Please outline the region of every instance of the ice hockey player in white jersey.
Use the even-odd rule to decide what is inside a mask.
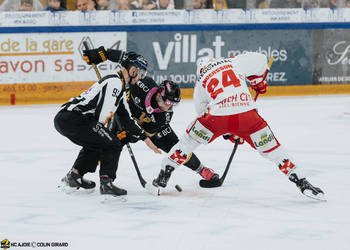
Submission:
[[[194,92],[194,99],[195,107],[198,117],[187,127],[186,131],[178,143],[174,146],[163,160],[160,172],[158,176],[152,183],[156,186],[165,187],[174,169],[186,161],[187,157],[201,144],[205,145],[214,141],[217,137],[221,136],[234,142],[239,139],[242,142],[246,141],[252,148],[256,150],[265,158],[269,159],[277,165],[280,171],[288,177],[300,190],[304,195],[320,200],[324,199],[324,192],[319,188],[315,187],[308,182],[298,164],[286,153],[266,122],[258,113],[255,107],[255,102],[250,93],[247,84],[250,83],[251,87],[259,94],[265,94],[268,83],[265,80],[268,72],[267,57],[263,54],[253,52],[249,52],[232,58],[226,58],[215,60],[208,60],[199,62],[197,70],[197,80]]]
[[[147,74],[147,62],[142,56],[135,53],[130,53],[125,56],[121,63],[122,67],[118,74],[106,76],[94,84],[86,91],[62,105],[61,109],[55,117],[54,122],[56,130],[61,134],[69,139],[74,143],[83,147],[80,152],[72,168],[62,180],[69,186],[78,188],[91,189],[95,187],[95,183],[83,178],[84,174],[95,171],[97,162],[100,161],[100,193],[117,196],[127,194],[126,190],[119,188],[113,184],[116,174],[120,153],[124,144],[134,139],[137,137],[145,142],[148,147],[156,153],[161,153],[159,150],[134,121],[130,116],[122,119],[130,119],[128,131],[124,131],[117,135],[109,127],[109,122],[114,116],[117,109],[123,107],[128,114],[128,106],[125,94],[128,87],[129,83],[138,81]]]

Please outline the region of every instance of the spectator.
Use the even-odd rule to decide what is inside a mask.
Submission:
[[[268,0],[257,0],[256,4],[257,8],[261,9],[262,8],[267,8],[268,6]]]
[[[269,8],[299,8],[303,7],[301,5],[302,0],[271,0],[270,3]],[[313,1],[315,0],[310,0]]]
[[[152,10],[157,9],[157,7],[156,2],[155,2],[152,0],[133,0],[135,1],[131,2],[131,7],[132,9],[143,10]]]
[[[192,5],[192,9],[204,9],[205,7],[203,0],[193,0]]]
[[[46,8],[43,10],[50,11],[62,11],[67,10],[61,6],[61,0],[47,0],[48,4],[47,8]]]
[[[338,0],[330,0],[329,4],[329,8],[337,8]]]
[[[208,3],[208,9],[213,9],[215,10],[228,9],[226,0],[209,0]]]
[[[157,9],[162,10],[169,10],[174,9],[174,6],[172,2],[171,4],[171,0],[157,0]]]
[[[22,11],[34,11],[34,7],[33,0],[21,0],[20,3],[19,9],[17,10]]]
[[[119,0],[118,3],[118,10],[130,10],[131,8],[131,4],[130,6],[129,0]]]
[[[76,10],[83,11],[87,11],[88,5],[89,0],[77,0],[76,6]]]
[[[320,1],[318,0],[302,0],[301,3],[302,1],[301,6],[303,8],[319,8],[320,6]]]
[[[346,8],[350,8],[350,0],[346,0],[345,5]]]
[[[110,10],[110,0],[97,0],[97,2],[96,9],[99,10]]]
[[[89,0],[88,3],[87,11],[95,11],[97,6],[96,0]]]
[[[76,10],[83,11],[91,11],[96,10],[95,5],[97,4],[92,0],[77,0],[76,6]]]
[[[24,2],[28,2],[26,4],[22,4],[22,0],[5,0],[0,7],[0,11],[18,11],[20,10],[20,6],[22,6],[23,9],[25,5],[31,5],[33,6],[33,9],[31,9],[35,11],[39,11],[43,10],[43,7],[39,0],[26,1]],[[32,4],[30,4],[31,1]],[[28,3],[29,1],[29,4]]]

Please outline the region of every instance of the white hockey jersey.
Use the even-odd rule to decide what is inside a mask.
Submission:
[[[106,126],[108,119],[113,116],[118,107],[121,100],[125,98],[125,83],[121,80],[119,75],[109,75],[103,78],[91,86],[87,91],[83,92],[80,96],[73,98],[67,103],[62,106],[69,111],[73,111],[80,112],[85,115],[86,114],[91,114],[95,116],[99,122]]]
[[[202,72],[198,77],[194,91],[194,96],[195,108],[198,115],[200,115],[209,110],[210,114],[218,116],[222,116],[236,114],[248,111],[255,108],[255,103],[249,91],[246,78],[249,76],[258,75],[258,76],[263,75],[268,66],[267,65],[267,58],[264,54],[253,52],[248,52],[232,58],[226,58],[214,60],[208,63]]]

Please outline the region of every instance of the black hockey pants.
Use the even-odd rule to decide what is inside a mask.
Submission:
[[[83,115],[78,112],[72,112],[64,110],[59,111],[54,120],[55,127],[58,132],[69,139],[74,143],[83,147],[80,152],[73,166],[73,167],[77,169],[81,175],[83,175],[88,172],[95,172],[99,160],[100,162],[100,175],[108,175],[110,178],[115,179],[120,155],[122,150],[123,144],[119,141],[117,137],[108,130],[91,115]]]

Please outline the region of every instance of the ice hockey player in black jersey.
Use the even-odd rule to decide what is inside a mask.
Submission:
[[[156,82],[150,77],[146,77],[129,86],[131,87],[127,92],[127,97],[128,103],[132,116],[143,130],[157,147],[161,149],[165,152],[169,152],[170,150],[179,140],[177,136],[170,125],[173,114],[173,106],[180,102],[180,89],[178,85],[171,81],[165,80],[158,86]],[[119,62],[123,57],[125,52],[117,50],[108,49],[107,52],[102,46],[101,48],[84,51],[85,59],[89,64],[93,63],[98,64],[108,59],[114,62]],[[196,154],[192,154],[188,159],[184,165],[201,175],[204,179],[215,181],[220,177],[213,170],[202,165]],[[166,178],[167,174],[164,173],[164,178],[157,178],[153,185],[165,187],[167,185]],[[120,119],[125,122],[128,119]]]
[[[128,106],[125,94],[128,88],[130,82],[136,82],[145,76],[147,71],[147,62],[142,56],[135,53],[130,53],[125,56],[121,62],[121,70],[114,75],[107,75],[93,85],[87,90],[77,97],[73,98],[66,103],[62,105],[60,110],[55,117],[54,122],[55,127],[58,132],[69,139],[75,144],[83,146],[72,168],[62,180],[67,185],[71,187],[90,189],[94,188],[96,184],[92,181],[83,178],[84,174],[95,171],[98,161],[100,161],[100,193],[114,195],[126,195],[127,191],[114,185],[120,153],[124,144],[136,138],[144,141],[148,147],[156,153],[161,153],[158,149],[131,117],[128,112]],[[117,109],[123,114],[123,123],[128,125],[128,131],[121,132],[117,135],[114,128],[108,123],[114,116]]]

